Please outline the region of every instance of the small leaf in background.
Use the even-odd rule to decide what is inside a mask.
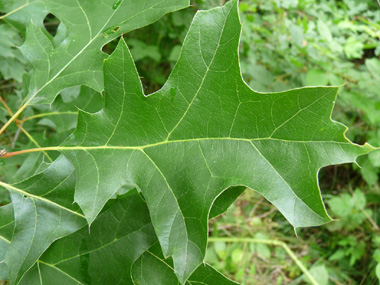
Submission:
[[[238,270],[236,274],[236,277],[237,281],[244,280],[243,277],[244,279],[245,272],[245,268],[240,267],[239,269],[238,267]]]
[[[375,151],[371,153],[368,156],[368,158],[373,166],[377,168],[380,167],[380,151]]]
[[[243,253],[244,254],[242,249],[241,248],[237,248],[232,251],[231,258],[233,263],[237,264],[241,261],[243,257]]]
[[[252,85],[255,86],[255,90],[261,91],[266,90],[272,83],[273,85],[273,76],[270,71],[267,70],[264,66],[251,64],[253,65],[248,66],[248,70],[249,72],[252,76]]]
[[[323,264],[318,264],[320,265],[313,266],[309,271],[310,273],[315,279],[318,283],[320,285],[325,285],[329,284],[329,275],[325,265]]]
[[[322,70],[318,69],[311,69],[313,70],[309,70],[306,75],[305,84],[307,86],[324,86],[328,84],[329,82],[329,77],[327,73]]]
[[[374,166],[370,161],[371,160],[367,159],[361,164],[360,172],[364,179],[369,185],[373,186],[377,184],[379,180],[379,169],[375,167]]]
[[[278,0],[276,1],[278,6],[286,9],[293,8],[297,7],[297,6],[299,2],[299,0]]]
[[[331,198],[328,202],[329,205],[331,210],[340,217],[344,217],[349,215],[351,213],[353,205],[352,197],[348,194],[345,193],[340,196]]]
[[[366,246],[364,242],[365,241],[361,241],[353,247],[351,248],[353,249],[351,255],[350,261],[350,265],[353,266],[356,262],[357,261],[363,256],[365,252]]]
[[[214,243],[214,248],[219,258],[224,259],[226,258],[227,254],[226,248],[226,243],[224,242],[218,242]]]
[[[324,38],[327,43],[329,43],[333,41],[332,35],[328,26],[323,20],[319,19],[317,23],[317,25],[318,31],[322,38]]]
[[[176,62],[177,61],[179,57],[181,52],[181,48],[183,48],[179,45],[175,45],[177,46],[174,46],[169,56],[168,60],[172,62]]]
[[[356,189],[354,192],[353,196],[354,200],[354,204],[357,209],[359,209],[359,210],[364,208],[366,204],[366,198],[364,194],[360,189]]]
[[[375,78],[379,80],[380,80],[380,60],[377,58],[370,58],[365,60],[365,64],[372,75]]]
[[[346,256],[346,253],[344,249],[338,249],[335,253],[330,256],[329,259],[331,261],[339,260]]]
[[[22,41],[21,37],[18,34],[10,25],[4,24],[0,24],[0,75],[2,75],[4,79],[14,79],[19,82],[21,82],[23,76],[27,70],[26,60],[25,59],[18,48],[21,45]]]
[[[74,87],[70,87],[66,88],[60,92],[62,100],[65,103],[71,102],[78,98],[78,95],[79,97],[81,91],[81,87],[79,86],[72,86]]]
[[[145,58],[149,58],[157,62],[161,62],[161,55],[157,46],[147,45],[143,42],[139,40],[135,39],[130,39],[127,44],[131,46],[130,50],[132,54],[133,58],[135,62]]]
[[[304,46],[304,36],[302,27],[299,26],[294,24],[290,24],[289,31],[290,31],[291,37],[293,41],[296,45],[300,47]]]
[[[329,74],[328,75],[328,82],[332,85],[336,86],[340,86],[340,85],[344,84],[345,81],[340,77],[332,73],[331,73]]]
[[[271,251],[268,245],[260,243],[256,243],[255,246],[256,253],[266,259],[270,259],[271,255]],[[264,234],[259,232],[260,233],[255,234],[254,239],[266,240],[270,238],[268,236]]]
[[[379,263],[380,263],[380,249],[376,249],[374,252],[373,256],[375,260]]]
[[[257,271],[255,263],[254,265],[253,263],[250,267],[250,273],[251,275],[255,275]]]
[[[380,280],[380,263],[378,263],[376,267],[376,271],[375,269],[376,272],[376,275],[379,280]]]
[[[346,42],[344,46],[344,52],[348,59],[354,59],[361,58],[363,53],[363,49],[364,47],[363,43],[356,38],[354,37],[350,37]]]

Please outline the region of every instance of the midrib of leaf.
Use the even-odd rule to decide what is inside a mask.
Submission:
[[[84,219],[85,219],[85,216],[79,213],[67,208],[52,201],[42,197],[35,195],[29,193],[13,186],[8,184],[1,181],[0,182],[0,186],[4,187],[5,188],[19,193],[26,196],[31,197],[29,198],[40,200],[44,202],[60,208],[71,213],[76,215]]]
[[[145,149],[167,144],[181,143],[190,142],[213,141],[221,140],[222,141],[243,141],[247,142],[260,141],[277,141],[289,143],[300,143],[305,144],[324,143],[328,143],[342,145],[357,145],[351,142],[322,141],[306,141],[288,140],[272,138],[269,137],[265,138],[258,138],[248,139],[242,138],[224,137],[216,138],[198,138],[178,140],[162,141],[157,143],[149,144],[141,146],[110,146],[106,145],[100,146],[60,146],[50,147],[36,148],[13,152],[7,154],[2,157],[6,158],[11,157],[15,155],[24,154],[33,152],[54,151],[79,150],[85,151],[88,150],[100,150],[104,149],[117,150],[138,150],[142,151]],[[375,149],[375,148],[366,143],[366,146]]]
[[[44,148],[43,150],[51,150],[64,151],[68,150],[79,151],[84,151],[88,152],[88,150],[114,149],[135,150],[141,151],[152,163],[164,180],[172,194],[175,200],[177,201],[176,197],[169,184],[165,176],[157,166],[153,160],[146,154],[145,149],[154,147],[166,144],[179,143],[209,141],[240,141],[249,142],[255,150],[268,164],[278,175],[285,183],[291,190],[292,188],[286,181],[273,165],[257,148],[253,143],[255,141],[262,141],[266,140],[277,141],[283,141],[289,143],[300,143],[304,144],[321,143],[331,143],[341,145],[352,145],[351,142],[320,141],[293,141],[269,138],[246,139],[240,138],[202,138],[200,139],[193,139],[181,140],[165,141],[153,144],[142,146],[135,146],[137,147],[129,146],[106,146],[108,145],[100,146],[91,146],[87,147],[83,146],[77,147],[52,147]],[[84,218],[84,216],[73,211],[63,207],[53,202],[43,198],[28,193],[9,185],[5,186],[6,184],[0,181],[0,185],[8,188],[13,187],[11,189],[34,198],[36,198],[52,204],[56,205],[80,216]],[[31,151],[43,151],[40,149],[32,149]],[[182,218],[185,219],[180,209],[179,210],[181,213]],[[292,191],[299,200],[300,198]],[[307,205],[306,205],[309,209],[311,208]],[[185,227],[186,229],[186,222]]]
[[[155,163],[144,150],[150,148],[166,144],[179,143],[207,141],[213,141],[217,140],[224,141],[238,141],[249,142],[261,158],[262,158],[267,162],[269,167],[271,167],[280,178],[288,187],[291,191],[293,189],[288,183],[285,179],[278,171],[270,161],[265,157],[253,143],[255,141],[262,141],[266,140],[275,141],[280,141],[306,144],[307,143],[332,143],[340,145],[351,145],[354,143],[348,142],[322,141],[290,141],[278,139],[274,139],[269,137],[264,139],[260,138],[254,139],[232,138],[213,138],[193,139],[181,140],[165,141],[153,144],[143,146],[139,147],[129,147],[111,146],[103,145],[105,146],[85,147],[59,147],[54,150],[80,150],[88,152],[88,150],[107,149],[139,150],[148,158],[164,180],[173,197],[178,205],[177,197],[175,195],[172,189],[165,176]],[[314,211],[298,197],[296,193],[292,191],[297,199],[308,208],[318,216],[323,217]],[[178,207],[180,213],[183,221],[185,220],[182,212],[180,208]],[[185,221],[184,223],[184,227],[187,228]],[[96,165],[95,158],[94,160]],[[187,230],[186,233],[187,236]]]
[[[62,68],[47,82],[38,90],[31,96],[29,98],[20,108],[8,121],[0,130],[0,134],[2,134],[7,127],[28,107],[30,103],[37,95],[40,92],[47,86],[50,84],[74,61],[87,49],[87,47],[93,43],[103,31],[106,26],[118,10],[119,9],[121,5],[119,5],[110,16],[106,22],[94,37],[90,39],[90,40],[72,59]],[[162,3],[164,1],[160,1],[154,5],[144,10],[143,10],[127,19],[121,23],[121,24],[126,22],[132,19]],[[91,30],[91,28],[88,22],[89,30]],[[78,8],[81,8],[80,4]],[[50,65],[50,60],[49,63]]]

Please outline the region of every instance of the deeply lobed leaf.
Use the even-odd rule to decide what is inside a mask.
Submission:
[[[279,93],[257,93],[247,86],[241,76],[238,58],[238,47],[240,32],[240,25],[236,1],[231,1],[223,7],[197,13],[185,40],[179,60],[167,82],[161,90],[149,96],[144,95],[139,77],[128,49],[122,39],[116,50],[104,64],[105,90],[105,109],[95,114],[80,112],[77,130],[59,149],[71,160],[78,172],[75,199],[91,224],[107,201],[125,184],[136,186],[144,194],[151,216],[152,222],[165,256],[172,256],[177,277],[183,283],[203,261],[207,240],[207,221],[210,209],[216,198],[227,188],[240,185],[252,188],[263,195],[279,209],[294,227],[316,226],[330,221],[321,198],[317,177],[320,168],[327,165],[354,161],[357,156],[371,151],[373,147],[354,145],[345,138],[346,127],[331,120],[331,114],[337,91],[336,87],[317,87],[297,89]]]
[[[159,91],[149,96],[144,95],[133,60],[123,40],[104,65],[105,93],[105,108],[95,114],[80,112],[76,131],[58,148],[73,164],[77,172],[75,198],[95,234],[89,237],[83,218],[71,204],[73,176],[65,171],[73,167],[62,157],[44,171],[21,183],[7,188],[11,190],[15,219],[15,229],[10,245],[0,244],[8,247],[5,261],[9,268],[11,280],[26,282],[53,282],[50,278],[68,283],[88,283],[115,278],[114,282],[131,282],[131,267],[133,279],[143,282],[152,265],[159,263],[165,273],[162,280],[177,280],[181,283],[218,278],[213,269],[201,268],[207,244],[207,219],[222,212],[247,186],[263,195],[279,209],[294,227],[315,226],[331,221],[322,202],[317,179],[318,170],[323,166],[354,161],[357,156],[371,151],[373,147],[354,145],[343,136],[347,128],[331,119],[337,88],[333,87],[302,88],[280,93],[257,93],[247,86],[241,76],[237,51],[241,27],[235,0],[223,7],[197,13],[187,36],[178,62],[164,87]],[[98,90],[102,89],[98,57],[93,64],[89,64],[107,37],[116,37],[120,30],[126,31],[135,25],[142,25],[146,18],[131,25],[111,26],[113,18],[104,13],[108,22],[92,37],[93,26],[89,23],[75,27],[91,34],[80,39],[70,34],[72,42],[53,42],[36,24],[29,27],[23,51],[36,69],[29,96],[31,104],[51,102],[58,91],[71,85],[86,84]],[[104,206],[123,187],[130,189],[136,187],[144,197],[146,204],[135,194],[118,201],[98,217]],[[173,258],[175,277],[167,262],[151,255],[147,250],[156,241],[153,235],[157,235],[164,256]],[[86,2],[70,2],[73,12],[84,16],[97,10]],[[70,31],[70,23],[65,23],[65,15],[59,15],[60,2],[49,0],[35,2],[48,4]],[[100,258],[109,258],[109,270],[102,276]],[[83,229],[57,242],[40,258],[41,254],[56,240],[79,229]],[[150,21],[158,16],[140,2]],[[67,178],[72,182],[64,195],[58,194]],[[125,266],[123,275],[111,274],[121,263]],[[72,48],[71,59],[62,50]],[[142,227],[134,228],[132,222],[141,222]],[[159,14],[172,6],[168,5],[159,10]],[[0,272],[4,271],[4,263],[0,263]],[[63,170],[56,166],[64,163]],[[170,3],[164,1],[156,7]],[[137,239],[130,242],[129,236]],[[7,237],[2,235],[6,244]]]
[[[59,91],[71,86],[86,85],[100,92],[103,88],[102,64],[107,55],[101,52],[101,48],[107,43],[125,33],[152,23],[165,14],[188,6],[189,0],[158,0],[142,1],[138,0],[126,1],[105,0],[96,2],[96,6],[92,1],[82,0],[67,0],[63,2],[59,0],[38,0],[34,1],[13,0],[0,4],[0,9],[9,13],[5,19],[14,26],[22,30],[27,26],[25,43],[21,46],[21,51],[33,66],[34,71],[30,84],[26,105],[33,104],[43,104],[52,103]],[[43,27],[43,20],[48,13],[55,15],[60,22],[58,29],[57,36],[53,38]]]
[[[169,264],[152,253],[149,249],[153,246],[160,251],[159,247],[155,246],[158,242],[151,223],[147,206],[136,191],[131,191],[127,197],[117,199],[108,205],[108,207],[93,223],[90,233],[86,225],[76,232],[66,236],[55,242],[40,257],[35,259],[32,267],[23,274],[19,273],[18,284],[133,284],[144,284],[143,278],[150,284],[178,284],[178,280]],[[200,265],[188,283],[195,284],[209,280],[218,280],[218,284],[236,284],[223,276],[208,265]],[[11,205],[0,208],[0,213],[10,212],[9,216],[5,214],[0,222],[0,234],[6,236],[9,231],[4,229],[3,220],[9,220],[7,224],[12,227]],[[4,263],[0,263],[0,279],[6,278]],[[12,240],[9,246],[21,246]],[[162,283],[154,283],[157,279]],[[152,261],[149,256],[154,256]],[[23,255],[22,251],[17,254]],[[28,236],[24,234],[26,240]]]

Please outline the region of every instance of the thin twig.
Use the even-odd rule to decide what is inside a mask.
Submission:
[[[2,103],[9,114],[9,115],[13,116],[13,113],[6,103],[4,99],[0,96],[0,99],[1,103]]]
[[[257,217],[261,219],[266,217],[275,212],[276,210],[277,212],[277,208],[273,207],[272,209],[262,214],[257,216]]]
[[[20,130],[26,135],[33,144],[39,148],[42,148],[36,140],[22,127],[22,123],[16,121],[16,124],[19,129]],[[0,95],[0,100],[9,114],[9,115],[14,116],[14,114],[10,108],[8,106],[2,97]],[[16,132],[16,134],[13,140],[12,145],[12,149],[19,135],[19,132]],[[53,162],[52,158],[49,156],[47,152],[42,150],[42,151],[50,161],[51,162]],[[5,154],[1,156],[4,158],[7,155]]]
[[[0,130],[0,135],[4,132],[11,123],[16,120],[21,113],[27,108],[28,104],[24,104],[10,119],[6,122]]]
[[[35,144],[36,147],[41,149],[42,148],[36,140],[23,128],[21,124],[17,123],[16,123],[19,128],[29,139],[33,144]],[[46,156],[49,160],[51,162],[53,162],[53,160],[46,151],[42,151]]]
[[[259,202],[256,202],[252,210],[249,215],[249,217],[253,217],[254,214],[258,208],[261,203],[263,202],[264,198],[261,196],[259,200],[257,201]]]
[[[360,208],[360,209],[366,217],[373,227],[375,229],[373,230],[380,231],[380,229],[378,225],[376,223],[363,208]]]
[[[16,86],[16,83],[13,83],[9,84],[0,86],[0,89],[5,89],[11,87]]]
[[[365,210],[363,207],[360,207],[361,212],[364,214],[374,229],[376,231],[380,231],[380,229],[378,225],[376,223]],[[350,190],[352,197],[356,203],[357,205],[357,202],[355,198],[353,189],[350,186]]]
[[[15,147],[15,143],[16,143],[19,136],[21,132],[21,130],[22,129],[18,128],[12,140],[11,138],[12,143],[11,141],[11,148],[13,149]],[[6,103],[4,99],[0,96],[0,99],[1,103],[2,103],[9,114],[9,115],[13,116],[13,112],[12,111]]]

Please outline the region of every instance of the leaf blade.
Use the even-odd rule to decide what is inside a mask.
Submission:
[[[14,219],[15,223],[13,235],[7,250],[4,261],[8,265],[9,271],[9,277],[11,282],[18,283],[22,277],[35,263],[39,257],[54,241],[67,235],[75,231],[85,224],[84,216],[78,212],[78,207],[72,206],[70,200],[70,195],[73,195],[74,189],[75,174],[73,167],[69,161],[62,156],[58,159],[44,171],[12,186],[10,185],[6,186],[10,191],[12,203],[14,211]]]
[[[369,145],[359,146],[351,143],[344,135],[346,128],[330,119],[337,91],[336,87],[321,87],[303,88],[277,93],[258,93],[249,88],[241,77],[237,51],[241,26],[236,1],[231,1],[223,7],[197,14],[188,33],[178,62],[167,82],[161,90],[149,96],[143,94],[140,80],[127,46],[122,40],[115,51],[105,63],[105,109],[95,114],[79,113],[78,130],[59,148],[73,163],[78,172],[76,200],[91,223],[111,196],[124,184],[135,185],[143,193],[150,211],[152,222],[165,256],[173,256],[177,278],[183,283],[202,262],[207,245],[207,222],[211,206],[222,191],[233,186],[250,187],[263,195],[279,209],[294,227],[319,225],[330,221],[322,201],[317,181],[317,174],[320,168],[327,165],[354,161],[357,156],[370,152],[373,148]],[[87,193],[95,193],[95,199],[90,198]]]

